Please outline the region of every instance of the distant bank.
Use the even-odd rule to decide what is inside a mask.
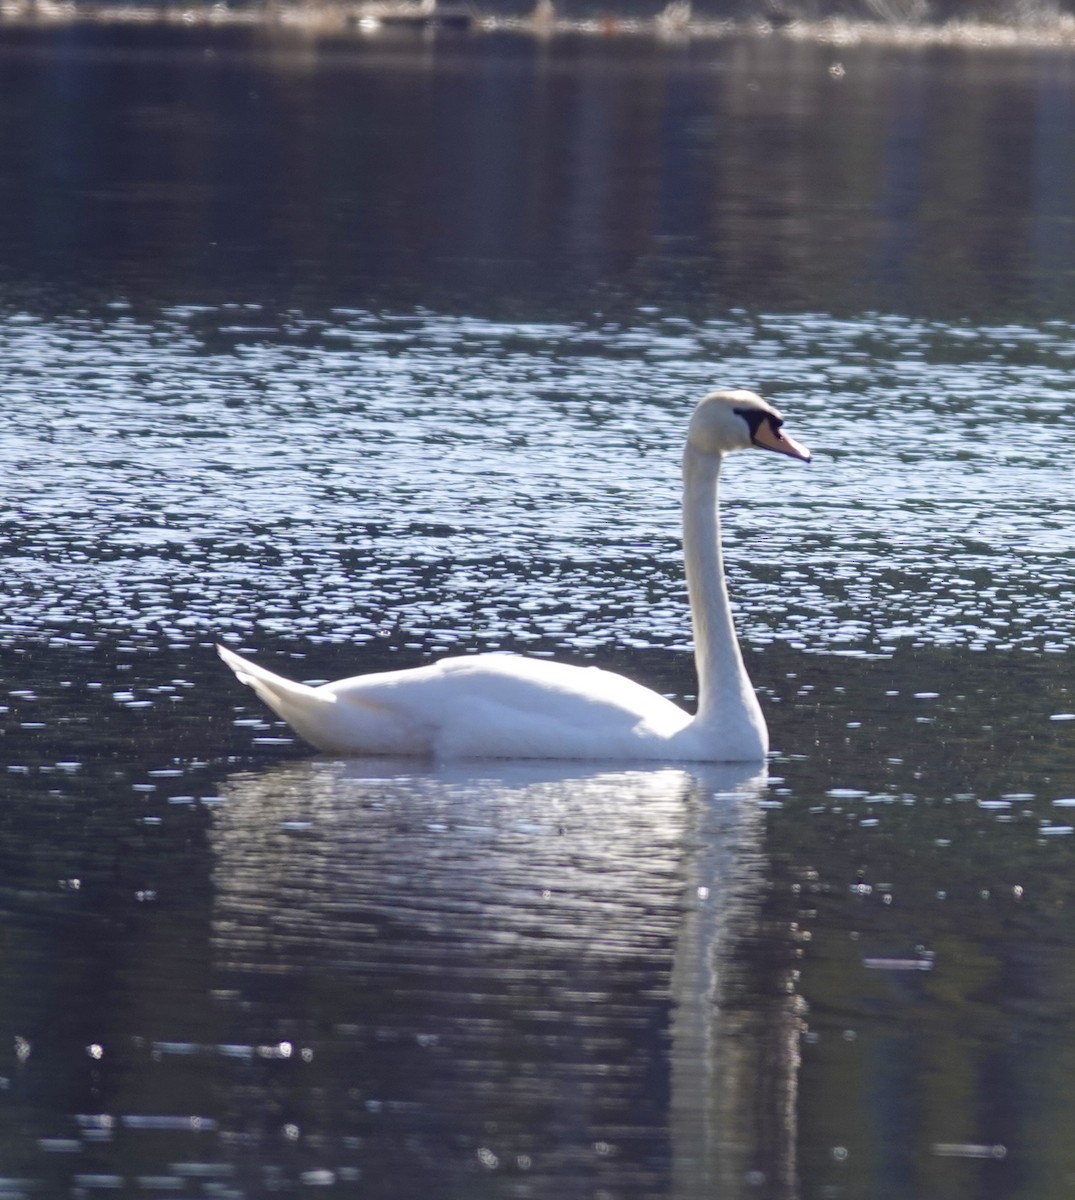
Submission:
[[[739,37],[779,38],[845,45],[857,44],[1075,47],[1075,14],[1048,0],[809,0],[709,0],[705,4],[668,0],[660,8],[641,0],[609,0],[604,5],[580,0],[538,0],[530,7],[510,2],[487,6],[462,0],[366,0],[305,3],[267,0],[263,3],[85,2],[81,0],[0,0],[0,28],[65,24],[164,24],[192,26],[245,26],[302,38],[350,36],[363,39],[403,34],[480,34],[509,32],[539,38],[587,35],[605,38],[653,38],[671,42]]]

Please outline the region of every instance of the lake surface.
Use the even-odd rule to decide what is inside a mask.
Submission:
[[[822,46],[769,38],[663,45],[637,39],[282,41],[246,31],[71,28],[5,32],[0,52],[0,454],[0,760],[0,1196],[264,1196],[665,1198],[1047,1197],[1072,1187],[1075,798],[1075,497],[1068,458],[1075,428],[1075,59],[1056,52]],[[816,455],[811,467],[762,455],[732,459],[722,491],[730,581],[744,653],[769,721],[775,751],[765,769],[598,764],[345,762],[311,755],[216,660],[217,639],[307,681],[498,648],[618,668],[690,706],[695,686],[678,532],[678,456],[692,402],[717,383],[761,388]]]

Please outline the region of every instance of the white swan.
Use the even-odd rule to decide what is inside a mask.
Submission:
[[[752,391],[715,391],[701,400],[691,418],[684,455],[683,542],[699,687],[698,714],[692,716],[656,692],[613,672],[505,654],[453,657],[418,668],[359,676],[314,687],[286,680],[220,646],[220,656],[265,703],[316,749],[343,755],[400,755],[438,758],[532,758],[738,762],[760,761],[768,751],[768,732],[736,639],[723,568],[717,501],[720,466],[727,452],[756,446],[808,461],[810,452],[783,432],[781,414]]]

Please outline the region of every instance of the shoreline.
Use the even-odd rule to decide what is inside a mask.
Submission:
[[[653,17],[623,17],[612,14],[576,19],[557,16],[549,0],[541,0],[531,15],[504,17],[491,15],[470,4],[379,0],[355,3],[326,3],[315,6],[273,3],[261,7],[233,8],[223,3],[207,5],[82,4],[66,0],[8,0],[0,3],[0,28],[47,28],[76,25],[248,28],[294,36],[349,36],[366,42],[397,30],[430,33],[453,31],[474,35],[509,33],[545,40],[570,36],[649,39],[668,43],[738,39],[778,39],[835,46],[871,45],[900,47],[1037,48],[1075,48],[1075,15],[1061,13],[1004,23],[962,19],[943,22],[866,20],[835,16],[816,20],[709,19],[692,16],[689,4],[674,0]]]

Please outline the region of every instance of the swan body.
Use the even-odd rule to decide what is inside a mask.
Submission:
[[[762,760],[769,749],[766,725],[736,641],[723,568],[716,497],[720,465],[726,453],[754,446],[809,461],[809,451],[782,432],[781,414],[754,393],[736,390],[710,393],[698,404],[691,419],[684,457],[684,550],[699,679],[699,710],[692,716],[661,695],[623,676],[600,669],[500,653],[448,658],[417,668],[358,676],[314,687],[285,679],[221,646],[217,651],[238,677],[301,736],[318,749],[332,754],[414,756],[437,758],[519,758],[745,762]]]

